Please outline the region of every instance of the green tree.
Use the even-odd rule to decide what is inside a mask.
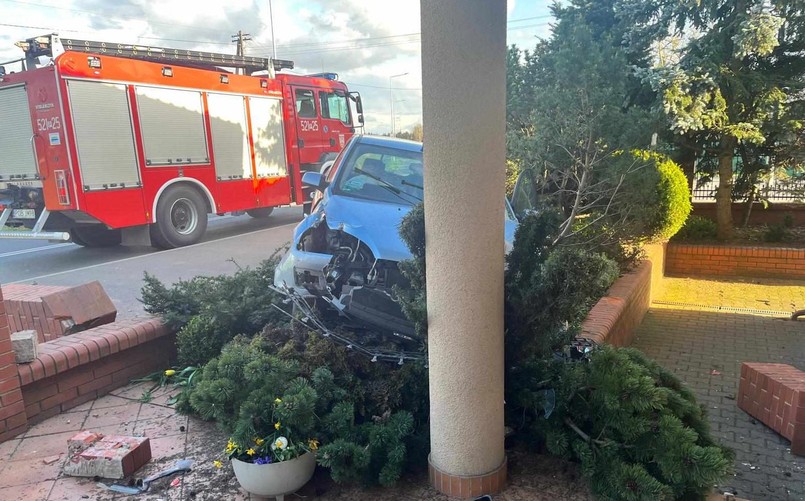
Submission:
[[[611,245],[619,242],[644,240],[665,235],[648,229],[653,217],[645,212],[654,193],[656,164],[641,155],[623,155],[624,151],[645,148],[651,144],[653,132],[663,125],[663,115],[653,106],[657,97],[638,75],[634,68],[648,69],[651,63],[650,48],[662,30],[640,31],[633,28],[637,18],[622,15],[628,10],[624,0],[585,1],[573,0],[566,6],[554,5],[553,10],[557,20],[551,37],[530,51],[511,46],[508,54],[507,107],[508,170],[513,174],[522,169],[532,169],[541,186],[543,201],[558,208],[565,215],[556,241],[573,238],[597,245]],[[640,12],[640,17],[653,18],[648,13]]]
[[[802,2],[797,0],[703,0],[695,17],[689,15],[685,1],[667,9],[661,19],[676,19],[675,25],[655,23],[655,31],[671,27],[678,33],[698,29],[702,34],[691,39],[676,64],[655,68],[645,74],[659,95],[678,144],[694,151],[702,168],[718,174],[719,184],[716,197],[719,239],[729,239],[733,233],[732,203],[736,196],[747,195],[752,200],[753,187],[770,166],[768,157],[782,164],[792,161],[797,149],[791,147],[802,139],[802,115],[793,113],[802,106],[805,81],[805,13]],[[737,154],[740,160],[735,167],[734,159]],[[737,182],[733,172],[734,168],[738,170]]]

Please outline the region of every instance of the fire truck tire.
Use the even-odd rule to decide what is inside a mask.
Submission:
[[[156,222],[150,226],[150,234],[153,245],[158,248],[167,249],[190,245],[198,242],[205,233],[207,225],[207,215],[206,204],[201,194],[190,186],[177,185],[167,189],[160,198],[157,204]]]
[[[249,210],[245,210],[250,217],[258,219],[268,218],[272,214],[274,207],[266,207],[264,208],[258,208]]]
[[[70,229],[71,240],[78,245],[91,248],[102,247],[110,247],[120,245],[122,238],[120,229],[108,229],[99,225],[81,226]]]

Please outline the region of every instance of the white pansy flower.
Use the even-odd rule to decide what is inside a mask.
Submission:
[[[284,450],[288,445],[288,440],[286,437],[282,436],[280,437],[279,437],[273,442],[271,446],[272,450],[281,449],[279,450]]]

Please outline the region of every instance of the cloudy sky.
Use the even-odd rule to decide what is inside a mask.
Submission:
[[[367,132],[384,133],[391,129],[391,101],[393,96],[397,130],[409,129],[421,120],[420,0],[271,0],[277,58],[295,60],[297,73],[333,71],[353,90],[362,92]],[[63,37],[232,53],[236,50],[230,36],[240,30],[251,35],[252,40],[246,44],[246,54],[270,57],[272,49],[271,19],[268,0],[230,0],[226,2],[206,0],[0,0],[0,62],[19,58],[23,53],[12,44],[17,40],[56,31]],[[508,42],[528,49],[549,33],[551,20],[548,0],[508,0]],[[407,74],[390,80],[391,75]]]

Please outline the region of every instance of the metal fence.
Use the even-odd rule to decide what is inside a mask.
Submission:
[[[772,180],[764,182],[760,187],[760,199],[768,200],[772,202],[785,203],[805,203],[805,179],[799,179],[795,180]],[[693,201],[704,202],[715,200],[715,196],[719,181],[716,175],[714,178],[706,182],[696,179],[693,191]]]

